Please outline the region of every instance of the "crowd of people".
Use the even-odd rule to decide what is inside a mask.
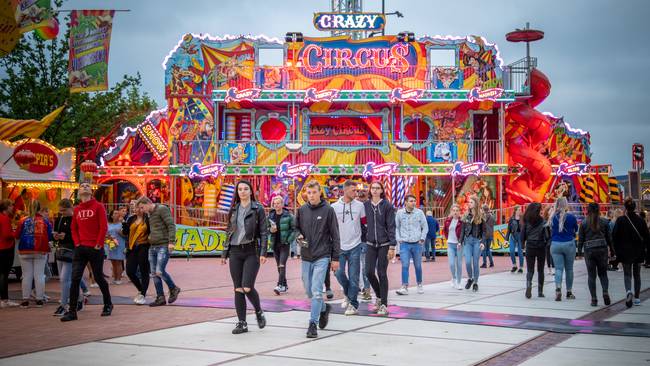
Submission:
[[[479,291],[480,269],[494,266],[491,247],[496,219],[486,204],[481,206],[477,197],[471,197],[464,213],[455,203],[441,226],[432,214],[418,209],[416,196],[406,195],[403,208],[397,209],[386,199],[382,182],[371,182],[368,197],[353,180],[345,181],[341,198],[331,205],[323,198],[321,185],[315,180],[305,183],[307,202],[293,214],[284,207],[284,197],[274,196],[268,216],[263,205],[257,201],[251,183],[242,179],[236,185],[234,201],[228,215],[222,263],[228,265],[233,284],[234,302],[238,320],[232,334],[247,333],[247,299],[253,306],[258,327],[265,328],[266,320],[255,284],[260,267],[265,263],[269,244],[272,249],[279,279],[273,291],[278,295],[288,292],[286,266],[295,242],[301,263],[303,287],[311,304],[307,338],[317,338],[319,329],[327,328],[332,305],[324,301],[333,297],[329,278],[332,271],[343,291],[342,309],[347,316],[358,315],[359,300],[371,301],[375,294],[374,312],[380,316],[388,316],[388,264],[399,254],[401,265],[401,285],[396,294],[409,295],[409,266],[414,263],[416,292],[423,294],[422,259],[435,261],[435,243],[439,230],[446,239],[452,288]],[[79,185],[77,204],[65,198],[59,202],[59,214],[52,224],[47,210],[37,200],[31,203],[28,214],[15,223],[13,201],[0,201],[0,307],[16,306],[29,307],[31,296],[39,307],[46,301],[44,282],[50,243],[54,243],[61,288],[60,304],[55,313],[63,321],[75,320],[84,303],[80,296],[90,294],[82,275],[87,267],[103,297],[102,316],[110,316],[113,310],[109,286],[103,272],[104,259],[111,261],[111,284],[121,284],[123,271],[138,292],[134,304],[145,305],[150,279],[155,283],[155,300],[148,305],[153,307],[175,302],[181,291],[165,268],[175,245],[175,224],[169,208],[144,197],[107,215],[103,205],[94,199],[88,182]],[[603,218],[598,203],[589,204],[582,222],[571,212],[566,197],[545,208],[539,203],[528,204],[523,211],[518,205],[507,224],[506,239],[509,243],[512,273],[522,273],[526,262],[525,297],[531,299],[536,269],[538,297],[544,297],[545,263],[554,277],[555,301],[573,300],[573,270],[575,258],[585,258],[592,307],[598,304],[596,278],[600,280],[604,305],[610,305],[608,270],[617,270],[622,265],[627,306],[640,305],[640,268],[644,261],[648,264],[650,237],[647,223],[632,199],[625,199],[624,210],[614,210]],[[13,303],[8,296],[8,275],[13,259],[16,241],[22,267],[22,303]],[[467,280],[463,286],[463,256]],[[166,299],[163,284],[169,288]]]

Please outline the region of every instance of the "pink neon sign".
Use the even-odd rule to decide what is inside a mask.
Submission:
[[[488,165],[482,162],[478,162],[467,164],[461,161],[459,161],[454,164],[451,172],[452,176],[462,176],[475,175],[477,178],[480,174],[488,169]]]
[[[377,164],[374,162],[370,162],[365,165],[362,175],[364,178],[386,176],[391,176],[397,169],[398,163],[391,163]]]
[[[339,96],[340,91],[336,89],[326,89],[318,91],[314,88],[310,88],[305,91],[304,103],[324,101],[331,102]]]
[[[262,90],[257,88],[251,88],[247,89],[239,90],[235,87],[232,87],[227,90],[224,100],[225,103],[234,102],[247,101],[251,101],[256,98],[260,96]]]
[[[573,164],[569,165],[568,163],[563,162],[557,167],[556,175],[561,176],[566,176],[581,175],[587,173],[589,168],[589,164],[581,163]]]
[[[226,165],[222,164],[216,163],[203,166],[202,164],[198,163],[194,163],[190,168],[188,175],[189,179],[198,178],[203,178],[211,176],[215,178],[224,173]]]
[[[391,103],[410,101],[416,101],[420,99],[423,95],[425,91],[424,89],[411,89],[395,88],[390,91],[389,99]]]
[[[474,87],[469,91],[467,95],[469,102],[480,101],[495,101],[503,95],[504,89],[498,88],[493,88],[482,90],[478,87]]]
[[[407,44],[402,43],[398,43],[388,48],[384,47],[378,48],[367,48],[363,47],[354,49],[350,48],[328,48],[315,44],[308,44],[302,51],[301,62],[307,73],[319,73],[326,69],[354,69],[375,68],[379,69],[390,68],[391,71],[397,73],[406,73],[410,67],[408,59],[405,57],[409,55],[409,48]]]
[[[314,167],[314,164],[308,163],[300,163],[292,166],[289,162],[285,162],[276,168],[276,175],[280,178],[285,178],[306,177],[310,174]]]

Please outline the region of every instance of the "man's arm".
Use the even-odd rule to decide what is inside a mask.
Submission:
[[[337,262],[339,261],[340,251],[341,251],[340,246],[340,237],[337,217],[334,209],[330,207],[328,215],[328,225],[330,237],[332,244],[332,256],[331,260]]]
[[[165,208],[161,213],[161,217],[167,229],[168,237],[168,245],[175,245],[176,239],[176,227],[173,219],[171,214],[171,210],[166,206],[161,206]]]
[[[101,247],[103,248],[106,236],[108,229],[107,215],[104,207],[102,204],[98,204],[97,212],[99,215],[99,227],[97,240],[96,247]]]
[[[420,226],[421,236],[420,241],[425,242],[429,231],[428,224],[426,217],[422,211],[419,212],[420,222]]]

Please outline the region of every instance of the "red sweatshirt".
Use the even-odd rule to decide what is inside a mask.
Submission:
[[[104,206],[92,198],[91,200],[81,203],[75,208],[71,227],[71,231],[75,246],[98,247],[103,248],[108,226],[106,212]]]
[[[10,216],[0,213],[0,250],[9,249],[13,249],[15,245],[15,233],[12,228]]]

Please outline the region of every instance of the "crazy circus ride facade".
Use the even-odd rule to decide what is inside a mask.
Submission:
[[[141,126],[124,132],[103,155],[98,181],[122,179],[131,181],[141,194],[147,194],[149,180],[166,189],[159,199],[173,206],[179,224],[198,226],[221,227],[233,195],[235,180],[242,178],[252,181],[258,199],[266,205],[274,195],[282,195],[291,208],[304,202],[302,187],[309,178],[321,181],[326,197],[335,201],[343,181],[351,177],[366,185],[374,179],[386,184],[388,197],[399,207],[408,193],[414,194],[437,216],[444,216],[453,202],[464,204],[472,194],[494,209],[534,200],[552,200],[556,194],[573,195],[576,201],[586,196],[584,185],[591,187],[590,199],[609,203],[609,190],[599,194],[598,186],[608,186],[608,167],[589,166],[575,174],[575,169],[556,174],[560,164],[590,163],[588,133],[573,129],[561,120],[533,109],[550,93],[550,84],[540,72],[525,91],[513,85],[510,70],[503,65],[497,47],[480,37],[423,37],[411,42],[400,41],[396,35],[354,40],[344,37],[306,38],[291,43],[264,37],[216,37],[186,34],[164,60],[166,109],[152,113]],[[262,65],[262,56],[275,52],[283,58],[280,65]]]

